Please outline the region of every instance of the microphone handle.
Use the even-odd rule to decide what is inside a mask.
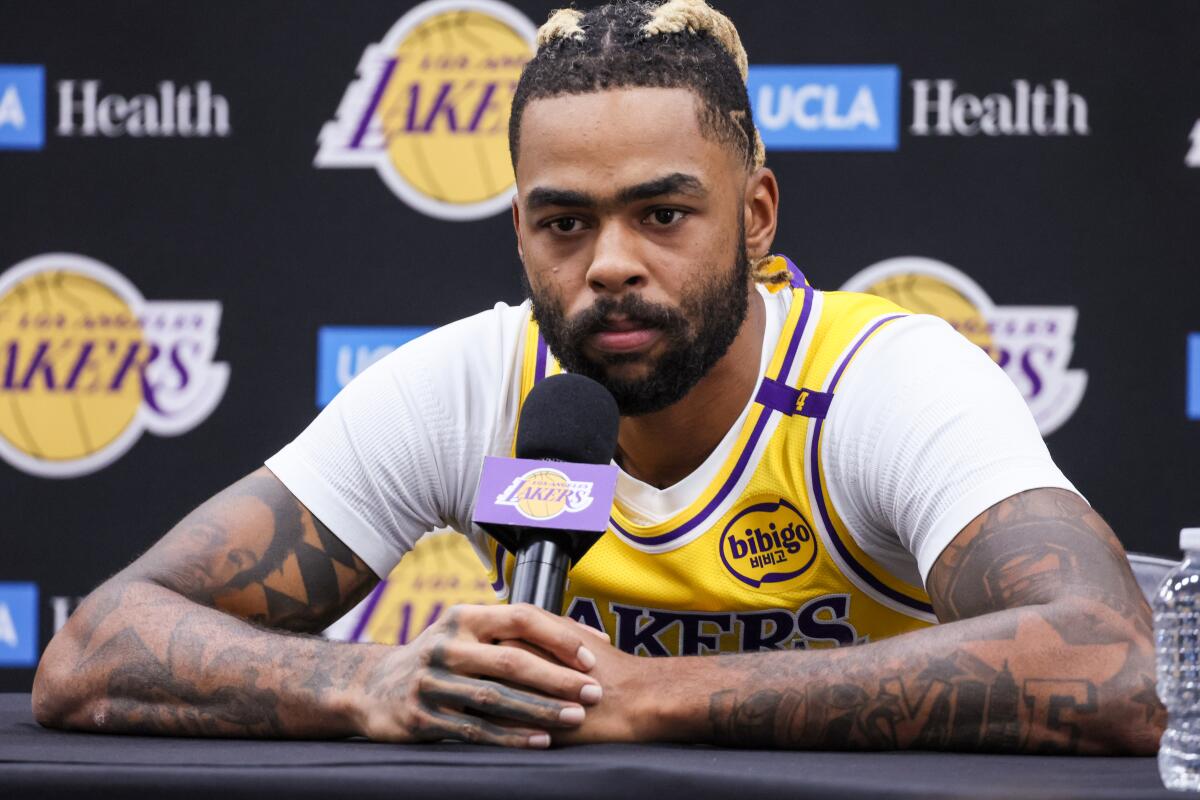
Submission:
[[[529,603],[558,615],[563,614],[563,603],[567,574],[571,564],[571,556],[564,542],[557,536],[552,534],[544,536],[533,536],[518,552],[513,574],[509,603]]]

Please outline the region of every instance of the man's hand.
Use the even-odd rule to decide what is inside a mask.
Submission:
[[[334,642],[313,635],[356,604],[379,579],[266,469],[251,474],[191,513],[145,555],[92,593],[48,646],[34,683],[33,704],[36,719],[45,726],[122,733],[253,737],[332,738],[359,735],[396,741],[451,738],[527,746],[548,746],[547,732],[577,726],[601,694],[597,681],[586,674],[594,659],[582,644],[594,638],[586,627],[527,606],[463,607],[453,610],[414,643],[404,647]],[[495,645],[511,639],[529,652]]]
[[[586,673],[597,663],[593,648],[606,643],[587,627],[525,604],[512,606],[455,606],[405,648],[389,648],[368,673],[356,701],[361,718],[362,734],[372,739],[404,742],[449,739],[518,747],[549,747],[552,731],[576,729],[586,718],[583,704],[592,705],[601,700],[601,685]]]
[[[929,577],[928,588],[943,625],[860,646],[837,649],[637,660],[610,647],[596,647],[597,665],[588,673],[604,686],[604,698],[578,729],[554,734],[554,742],[675,740],[712,742],[744,747],[971,750],[1044,753],[1153,754],[1166,716],[1154,693],[1151,616],[1119,544],[1103,520],[1078,496],[1061,490],[1041,489],[1014,495],[976,517],[945,550]]]

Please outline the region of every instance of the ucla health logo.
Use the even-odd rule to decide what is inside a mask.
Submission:
[[[741,582],[754,588],[784,588],[784,584],[800,576],[814,563],[817,553],[817,545],[812,526],[796,507],[781,497],[777,502],[757,502],[739,511],[723,530],[719,543],[721,561],[731,575]]]
[[[38,663],[38,587],[35,583],[0,582],[0,667],[32,667]]]
[[[1078,313],[1074,306],[997,306],[974,280],[948,264],[924,257],[901,257],[882,261],[865,269],[848,280],[841,290],[866,292],[884,297],[913,312],[939,316],[972,342],[984,349],[1008,374],[1022,394],[1043,436],[1055,431],[1071,417],[1081,401],[1087,385],[1087,372],[1069,368]]]
[[[1200,420],[1200,333],[1190,333],[1187,340],[1187,375],[1186,404],[1188,419]]]
[[[45,134],[44,113],[45,96],[44,89],[44,68],[39,65],[0,65],[0,149],[40,150],[44,145]]]
[[[322,409],[357,375],[404,344],[433,329],[425,326],[385,327],[352,327],[324,326],[318,330],[317,388],[317,406]]]
[[[400,18],[379,43],[369,45],[360,60],[355,81],[346,90],[334,119],[323,126],[314,165],[323,168],[373,168],[395,194],[420,212],[443,220],[479,219],[509,209],[515,181],[509,157],[507,131],[512,96],[522,68],[534,53],[535,27],[516,9],[495,0],[435,0],[419,5]]]
[[[29,258],[0,275],[0,457],[22,471],[42,477],[67,478],[94,472],[123,455],[145,431],[169,437],[189,431],[210,415],[223,396],[229,376],[228,364],[214,362],[221,307],[216,301],[147,301],[124,276],[98,261],[80,255],[57,253]]]
[[[896,150],[899,142],[899,68],[894,65],[840,65],[836,66],[794,65],[751,65],[747,85],[756,123],[767,150]]]
[[[529,471],[513,480],[509,486],[496,497],[497,505],[513,506],[522,516],[532,520],[544,521],[553,519],[564,513],[579,513],[590,507],[594,499],[592,495],[593,483],[588,481],[573,481],[564,473],[554,468],[540,467]]]

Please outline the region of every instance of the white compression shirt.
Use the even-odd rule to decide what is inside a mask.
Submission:
[[[1030,488],[1055,487],[1076,491],[1055,465],[1019,392],[997,364],[938,317],[914,314],[884,327],[863,346],[844,374],[826,420],[820,452],[832,503],[860,547],[900,579],[920,586],[943,548],[975,516],[1003,499]],[[519,409],[520,357],[528,305],[497,307],[445,326],[408,343],[357,376],[299,436],[265,463],[286,487],[380,576],[386,576],[422,534],[447,526],[466,533],[482,555],[486,535],[470,522],[483,455],[509,455]],[[664,519],[689,505],[704,489],[735,443],[741,417],[710,457],[684,480],[661,491],[621,472],[617,492],[624,506],[647,522]],[[759,373],[763,374],[791,302],[791,293],[759,291],[768,313]]]

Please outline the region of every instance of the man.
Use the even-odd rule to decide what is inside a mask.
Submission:
[[[993,363],[945,324],[868,296],[814,291],[787,260],[770,256],[780,194],[751,120],[744,83],[746,58],[731,23],[699,0],[673,0],[665,4],[620,3],[551,17],[515,94],[509,136],[518,187],[512,215],[532,305],[488,311],[415,340],[359,378],[290,446],[188,516],[148,552],[93,593],[46,649],[34,686],[34,712],[42,724],[84,730],[242,736],[363,736],[395,742],[455,738],[529,748],[574,741],[675,740],[771,747],[930,748],[1031,752],[1152,753],[1164,719],[1154,691],[1149,614],[1114,535],[1053,464],[1017,392]],[[282,632],[318,632],[361,599],[426,529],[446,523],[470,536],[503,592],[512,560],[469,521],[482,455],[510,453],[521,403],[535,381],[559,369],[591,375],[610,388],[622,412],[617,461],[622,470],[610,530],[572,572],[565,619],[525,606],[458,606],[408,646],[352,645]],[[722,648],[745,654],[690,657]]]

